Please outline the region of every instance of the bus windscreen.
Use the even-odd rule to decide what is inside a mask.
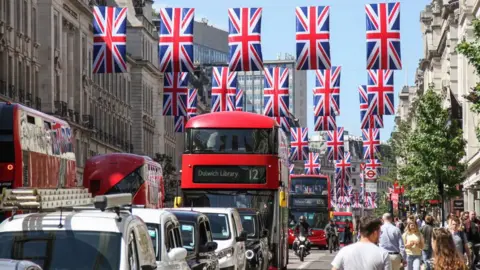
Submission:
[[[294,210],[290,212],[290,224],[291,226],[296,225],[300,217],[301,216],[305,216],[306,220],[312,229],[324,229],[327,224],[328,220],[328,211],[298,211]]]
[[[196,154],[273,154],[276,146],[274,146],[270,143],[274,129],[189,129],[187,132],[187,143],[186,152]]]
[[[291,182],[291,188],[290,193],[293,194],[319,195],[328,195],[328,187],[327,178],[311,177],[292,177]]]
[[[136,194],[145,181],[144,180],[142,176],[141,171],[142,167],[139,167],[121,180],[108,191],[104,194],[114,194],[129,193],[133,196]]]

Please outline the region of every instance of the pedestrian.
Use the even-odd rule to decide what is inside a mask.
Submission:
[[[351,233],[352,224],[349,219],[346,219],[344,231],[344,244],[347,245],[351,243],[352,237],[352,231]]]
[[[400,219],[398,219],[398,221],[395,225],[399,228],[402,234],[404,233],[405,226],[404,222]]]
[[[445,228],[435,228],[432,233],[432,239],[433,261],[433,268],[431,265],[431,269],[440,270],[466,270],[468,269],[461,255],[457,252],[455,244],[451,233]],[[428,263],[431,264],[431,262]]]
[[[420,270],[422,250],[424,246],[424,242],[422,234],[419,232],[417,222],[408,222],[406,227],[406,231],[403,235],[403,240],[405,247],[407,258],[407,270]]]
[[[406,255],[403,241],[401,232],[397,227],[392,224],[392,215],[389,213],[385,213],[382,218],[384,223],[381,227],[381,234],[379,243],[380,247],[387,251],[392,264],[392,270],[400,270],[404,263],[406,258]]]
[[[424,241],[424,246],[422,252],[422,259],[425,266],[425,270],[432,270],[426,262],[430,260],[432,257],[432,233],[434,228],[433,225],[433,218],[430,214],[425,217],[425,225],[421,227],[420,231],[423,237]]]
[[[468,247],[468,240],[467,240],[465,232],[459,230],[461,223],[459,218],[455,216],[455,217],[451,218],[450,223],[450,228],[449,228],[451,235],[452,233],[452,238],[455,245],[456,249],[462,256],[466,256],[467,260],[466,263],[469,264],[469,258],[471,258],[470,251]]]
[[[473,261],[472,266],[476,265],[479,261],[478,254],[479,254],[479,250],[477,246],[476,245],[480,244],[480,233],[478,225],[475,223],[476,219],[476,214],[473,210],[472,212],[466,212],[466,214],[464,218],[464,231],[467,239],[469,250],[470,248],[470,253],[472,256],[470,261]]]
[[[361,239],[356,243],[342,248],[331,263],[333,267],[332,270],[348,270],[352,269],[359,270],[392,270],[388,252],[377,246],[381,232],[381,220],[368,216],[362,218],[360,222],[360,229]]]

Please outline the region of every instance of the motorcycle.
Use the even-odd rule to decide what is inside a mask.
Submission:
[[[302,235],[298,235],[293,245],[293,248],[299,258],[301,262],[303,262],[305,257],[309,254],[310,244],[308,241],[308,240],[307,236]],[[311,231],[310,229],[308,235],[311,235]]]

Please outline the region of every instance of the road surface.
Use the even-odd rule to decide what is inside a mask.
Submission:
[[[332,268],[331,263],[333,259],[336,254],[335,252],[331,254],[327,251],[321,250],[316,249],[318,248],[312,248],[311,254],[307,256],[304,260],[304,262],[300,262],[299,258],[294,253],[291,249],[289,255],[289,260],[288,269],[291,270],[299,269],[324,270],[329,270]]]

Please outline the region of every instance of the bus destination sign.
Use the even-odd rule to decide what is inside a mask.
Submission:
[[[226,166],[218,165],[204,165],[202,166],[194,166],[194,176],[193,183],[212,183],[235,184],[239,184],[243,183],[248,184],[266,184],[266,166],[240,166],[224,165]]]
[[[303,207],[310,206],[321,207],[325,207],[327,206],[326,201],[326,199],[322,198],[293,198],[292,202],[294,207]]]

